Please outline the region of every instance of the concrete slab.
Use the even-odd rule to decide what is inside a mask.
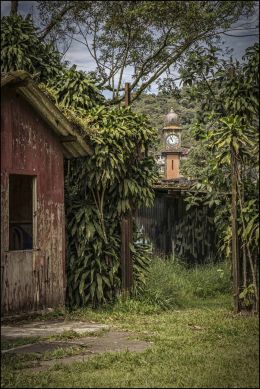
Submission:
[[[39,321],[34,323],[15,325],[1,325],[1,336],[8,338],[35,337],[33,336],[46,337],[61,334],[65,331],[73,331],[79,334],[97,332],[103,329],[109,329],[109,326],[104,324],[84,322],[72,321],[68,322],[60,321]]]

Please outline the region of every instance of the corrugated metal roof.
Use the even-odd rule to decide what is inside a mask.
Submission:
[[[27,72],[17,70],[1,75],[1,88],[8,85],[14,85],[19,92],[19,93],[38,113],[42,118],[52,129],[58,136],[63,147],[65,157],[69,158],[80,157],[94,154],[91,148],[77,132],[72,125],[62,113],[44,93],[39,88]]]

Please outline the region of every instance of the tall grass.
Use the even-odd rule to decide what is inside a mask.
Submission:
[[[150,305],[155,305],[161,308],[167,309],[194,306],[200,300],[220,297],[220,295],[230,295],[231,290],[230,271],[226,263],[211,264],[195,266],[191,268],[180,262],[169,259],[157,258],[153,258],[146,281],[146,287],[143,292],[138,299]]]

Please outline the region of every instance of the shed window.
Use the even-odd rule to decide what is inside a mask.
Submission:
[[[10,175],[9,178],[9,250],[27,250],[33,248],[33,187],[34,177],[26,175]]]

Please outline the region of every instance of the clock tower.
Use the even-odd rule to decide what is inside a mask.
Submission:
[[[182,130],[178,116],[171,107],[171,111],[166,115],[164,128],[162,130],[162,138],[163,146],[162,155],[165,159],[165,172],[164,179],[169,180],[180,178],[180,160],[183,153],[183,150],[181,146],[181,132]]]

